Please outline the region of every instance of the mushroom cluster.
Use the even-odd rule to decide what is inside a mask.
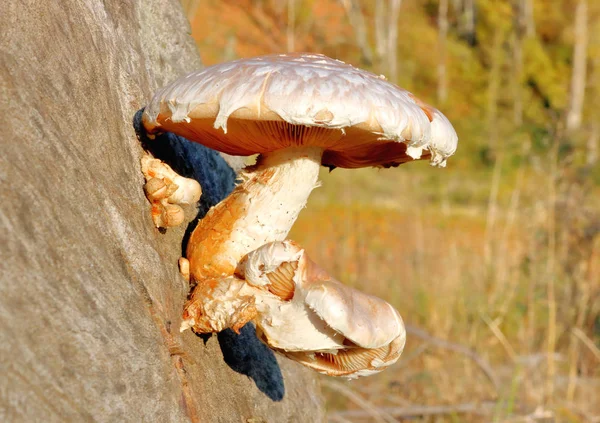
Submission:
[[[457,147],[457,135],[444,115],[384,78],[316,53],[266,56],[224,63],[184,76],[156,93],[143,114],[144,127],[149,134],[168,131],[230,155],[259,155],[256,164],[240,173],[241,182],[228,197],[211,209],[191,234],[183,264],[195,288],[184,312],[183,328],[190,328],[198,333],[215,332],[229,327],[238,330],[248,321],[255,321],[260,336],[270,347],[303,364],[331,375],[357,376],[379,371],[398,359],[404,344],[405,332],[398,312],[385,302],[354,290],[332,279],[316,267],[296,244],[284,240],[313,189],[318,185],[319,166],[350,168],[370,166],[391,167],[414,160],[429,159],[433,166],[443,167]]]
[[[391,365],[399,358],[405,343],[405,331],[403,322],[398,312],[389,304],[382,300],[349,287],[332,278],[309,258],[302,248],[291,240],[266,244],[245,256],[240,262],[233,276],[214,279],[198,286],[194,291],[184,313],[183,329],[190,327],[199,332],[218,332],[227,328],[240,329],[247,321],[254,321],[260,338],[270,347],[297,361],[322,373],[338,376],[355,377],[376,373]]]
[[[157,227],[161,227],[178,226],[184,221],[184,211],[178,204],[193,204],[199,201],[202,191],[200,185],[196,180],[178,175],[170,166],[146,153],[141,160],[141,166],[146,182],[144,186],[144,190],[148,199],[152,204],[152,209],[151,213],[153,221]]]

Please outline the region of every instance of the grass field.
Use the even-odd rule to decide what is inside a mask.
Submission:
[[[600,243],[597,234],[598,216],[593,194],[573,182],[550,182],[546,172],[537,172],[529,165],[496,188],[496,198],[491,200],[494,176],[469,177],[452,170],[451,160],[448,169],[439,170],[412,163],[396,169],[336,170],[322,173],[323,186],[316,189],[289,236],[303,245],[312,257],[340,280],[366,292],[386,299],[400,311],[409,329],[406,351],[397,365],[377,376],[346,382],[323,377],[331,421],[389,421],[393,417],[413,417],[429,421],[594,421],[600,414],[599,320]]]

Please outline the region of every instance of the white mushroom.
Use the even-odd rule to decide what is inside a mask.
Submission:
[[[189,239],[186,254],[189,263],[182,263],[196,287],[184,311],[184,327],[199,332],[215,332],[230,327],[238,331],[247,321],[255,320],[264,341],[289,357],[328,374],[355,375],[378,371],[397,360],[404,344],[404,330],[398,313],[386,303],[346,287],[331,279],[317,277],[305,268],[316,269],[312,264],[300,267],[304,254],[296,250],[298,269],[293,268],[294,261],[287,256],[281,267],[263,269],[251,264],[253,257],[268,254],[261,261],[266,267],[287,243],[271,245],[266,253],[262,246],[275,241],[283,241],[318,181],[319,166],[351,168],[370,166],[391,167],[418,159],[429,159],[434,166],[442,167],[457,148],[457,135],[444,115],[406,91],[373,74],[321,55],[293,54],[260,57],[221,64],[185,76],[159,91],[144,111],[143,122],[148,134],[169,131],[230,155],[260,154],[256,164],[240,175],[242,181],[226,199],[211,209],[199,223]],[[251,256],[240,266],[240,260],[255,249]],[[293,285],[283,274],[293,274]]]
[[[273,349],[302,364],[325,374],[352,378],[377,373],[397,361],[405,345],[405,328],[399,313],[389,304],[380,299],[360,292],[333,279],[313,262],[298,245],[290,241],[267,244],[248,254],[240,263],[233,277],[214,279],[195,290],[186,308],[182,330],[193,327],[196,332],[216,332],[231,327],[238,331],[247,321],[254,321],[260,338]]]
[[[372,166],[388,167],[418,159],[430,159],[433,165],[444,166],[447,158],[454,153],[457,145],[457,136],[452,126],[441,112],[423,103],[408,92],[370,73],[321,55],[311,54],[293,54],[260,57],[221,64],[182,77],[158,92],[144,111],[143,122],[148,133],[170,131],[211,148],[233,155],[261,154],[256,164],[241,175],[243,181],[230,196],[213,208],[199,223],[189,240],[186,255],[190,262],[191,279],[196,282],[217,277],[230,276],[242,256],[268,242],[284,240],[313,188],[317,186],[320,165],[349,168]]]

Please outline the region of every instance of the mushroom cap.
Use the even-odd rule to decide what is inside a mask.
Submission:
[[[390,304],[379,298],[361,292],[345,285],[334,279],[318,283],[312,282],[306,289],[305,303],[330,327],[358,346],[365,348],[378,348],[388,344],[405,333],[404,323],[399,313]]]
[[[180,78],[156,93],[144,112],[143,121],[148,132],[170,131],[211,148],[233,155],[248,155],[271,152],[282,148],[304,146],[318,146],[324,149],[322,164],[329,166],[351,168],[371,166],[394,166],[412,160],[429,158],[434,166],[444,166],[446,158],[455,153],[458,138],[454,129],[445,116],[436,109],[422,102],[409,92],[389,82],[384,78],[319,54],[282,54],[243,59],[212,66]]]
[[[277,282],[279,292],[292,291],[288,305],[279,304],[270,311],[267,323],[275,320],[274,315],[283,312],[283,320],[289,319],[288,324],[296,324],[313,313],[318,316],[318,320],[312,319],[312,324],[318,326],[320,332],[328,332],[330,327],[336,333],[341,335],[353,344],[343,343],[344,347],[352,346],[373,349],[382,347],[405,334],[404,323],[399,313],[388,303],[381,299],[345,285],[333,278],[312,260],[299,245],[292,241],[288,240],[281,242],[275,242],[264,245],[250,253],[240,261],[236,273],[244,278],[249,285],[261,288],[272,286]],[[266,324],[263,329],[268,336],[274,339],[279,329]],[[281,272],[281,264],[297,262],[297,270]],[[290,350],[296,349],[293,345],[277,344],[278,347]],[[301,311],[297,316],[292,317],[296,309]],[[336,347],[328,344],[324,349]],[[335,342],[339,343],[344,340],[338,338]],[[306,306],[311,310],[307,315]],[[322,322],[327,326],[321,327]],[[275,280],[272,275],[277,275]]]

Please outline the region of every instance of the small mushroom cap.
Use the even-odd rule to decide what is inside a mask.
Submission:
[[[305,303],[322,319],[337,332],[342,334],[349,340],[358,346],[371,349],[385,346],[405,332],[403,320],[397,311],[388,303],[379,298],[361,292],[345,285],[334,279],[322,280],[313,276],[306,285]],[[313,261],[306,267],[316,267]],[[310,270],[314,274],[314,269]]]
[[[275,282],[268,276],[282,272],[275,271],[284,263],[297,262],[297,270],[292,273],[288,271],[285,277],[289,281],[279,281],[282,287],[287,284],[291,293],[291,303],[305,304],[329,327],[356,346],[371,349],[383,347],[406,333],[404,323],[399,313],[389,304],[383,300],[343,284],[331,277],[305,254],[304,250],[295,242],[287,240],[286,241],[269,243],[250,253],[240,262],[236,273],[245,278],[246,282],[256,287],[265,287]],[[279,288],[280,293],[287,289]],[[287,313],[292,313],[291,308]],[[347,340],[344,345],[348,346]],[[266,333],[269,329],[265,328]]]
[[[442,113],[419,100],[409,92],[388,82],[384,78],[319,54],[290,54],[266,56],[239,60],[210,67],[183,77],[157,92],[144,112],[144,125],[149,132],[170,131],[230,155],[249,155],[269,152],[284,148],[306,145],[324,148],[323,165],[351,168],[370,166],[394,166],[412,160],[429,158],[433,165],[444,166],[446,159],[456,151],[458,137],[452,126]]]

